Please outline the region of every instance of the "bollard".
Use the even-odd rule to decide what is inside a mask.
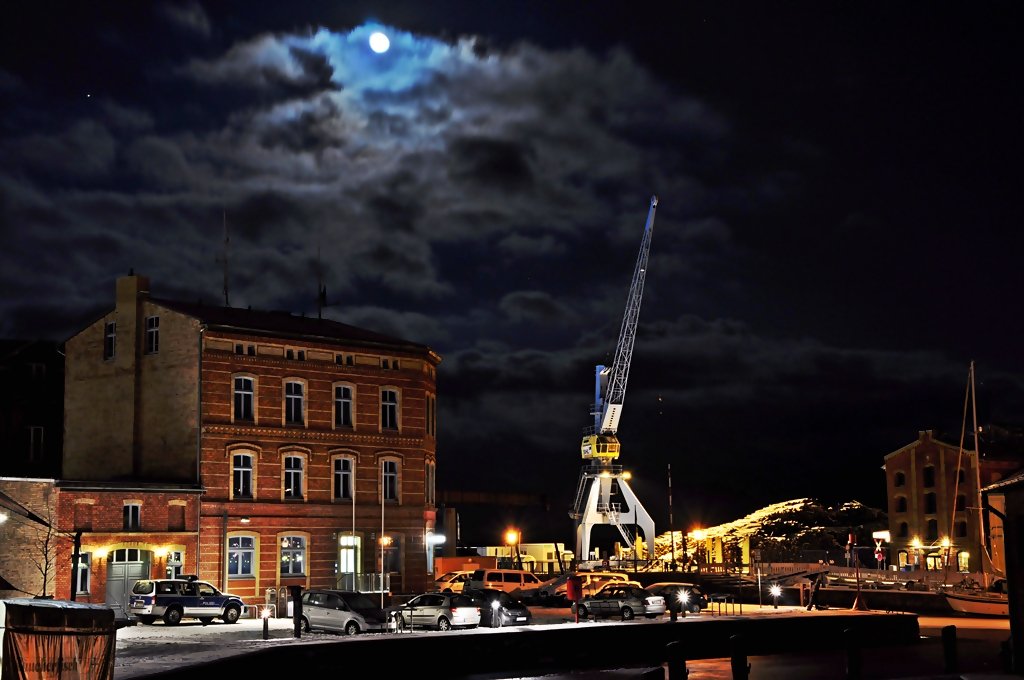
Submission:
[[[667,680],[684,680],[688,677],[689,671],[686,666],[686,651],[681,640],[676,640],[666,644],[666,654]]]
[[[302,618],[302,601],[301,599],[302,587],[297,585],[291,585],[287,587],[292,600],[293,610],[294,638],[301,638]]]
[[[748,680],[751,667],[747,660],[744,641],[741,635],[733,635],[730,637],[731,653],[731,664],[733,680]]]
[[[949,625],[942,628],[941,634],[944,662],[944,672],[949,673],[954,673],[958,671],[957,647],[957,631],[955,625]]]
[[[269,617],[270,611],[269,607],[265,607],[261,613],[263,623],[262,640],[269,640]]]
[[[846,680],[861,680],[862,676],[862,653],[856,631],[852,628],[846,628],[843,632],[846,654]]]

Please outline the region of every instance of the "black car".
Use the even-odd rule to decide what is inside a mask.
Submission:
[[[526,625],[532,622],[532,611],[521,601],[504,591],[493,589],[464,589],[463,594],[470,598],[480,609],[481,618],[479,626],[484,627],[500,627],[514,625]]]
[[[659,582],[646,587],[649,592],[663,596],[669,611],[698,613],[708,607],[707,595],[701,590],[700,586],[691,583],[671,582]]]

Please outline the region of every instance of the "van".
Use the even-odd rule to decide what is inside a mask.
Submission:
[[[533,588],[540,585],[541,580],[531,572],[523,570],[503,569],[479,569],[474,571],[469,580],[465,585],[465,589],[487,589],[500,590],[517,595],[522,588]]]

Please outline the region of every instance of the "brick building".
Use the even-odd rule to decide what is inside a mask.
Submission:
[[[427,538],[435,523],[436,368],[441,358],[428,347],[329,320],[153,298],[146,277],[130,276],[117,280],[115,308],[66,341],[63,475],[57,484],[57,528],[68,538],[80,531],[81,559],[74,575],[79,601],[123,602],[135,579],[192,572],[251,603],[263,603],[269,588],[283,595],[288,587],[348,587],[404,593],[421,591],[427,584]],[[72,540],[65,540],[58,564],[57,593],[72,590]]]
[[[996,507],[996,512],[982,512],[980,489],[1019,470],[1022,462],[1015,456],[997,456],[982,449],[981,461],[973,450],[973,439],[964,445],[971,447],[961,452],[959,446],[936,439],[932,430],[920,431],[918,439],[886,455],[884,466],[886,481],[892,565],[937,571],[945,569],[948,544],[949,569],[965,572],[983,572],[982,538],[992,564],[998,570],[1004,570],[1002,508]]]

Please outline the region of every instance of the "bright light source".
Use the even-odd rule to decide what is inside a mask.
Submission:
[[[769,591],[772,597],[776,598],[780,597],[782,592],[781,588],[778,584],[774,584],[770,587]]]
[[[432,532],[428,532],[426,535],[426,542],[430,545],[434,545],[443,544],[446,539],[445,535],[441,534],[436,534]]]
[[[5,513],[0,513],[0,523],[3,523],[7,521],[8,517],[9,516]]]
[[[381,54],[387,51],[390,46],[390,39],[383,33],[378,31],[370,35],[369,44],[372,50],[376,53]]]
[[[165,557],[168,553],[168,549],[164,547],[160,547],[155,550],[154,553],[156,557],[161,558]]]
[[[506,544],[512,545],[517,543],[519,534],[515,529],[510,529],[506,531],[505,538]]]
[[[492,600],[492,609],[496,611],[500,608],[500,603],[498,600],[494,600],[493,602]]]
[[[681,603],[686,604],[689,599],[689,592],[684,590],[683,590],[678,593],[678,598]]]

